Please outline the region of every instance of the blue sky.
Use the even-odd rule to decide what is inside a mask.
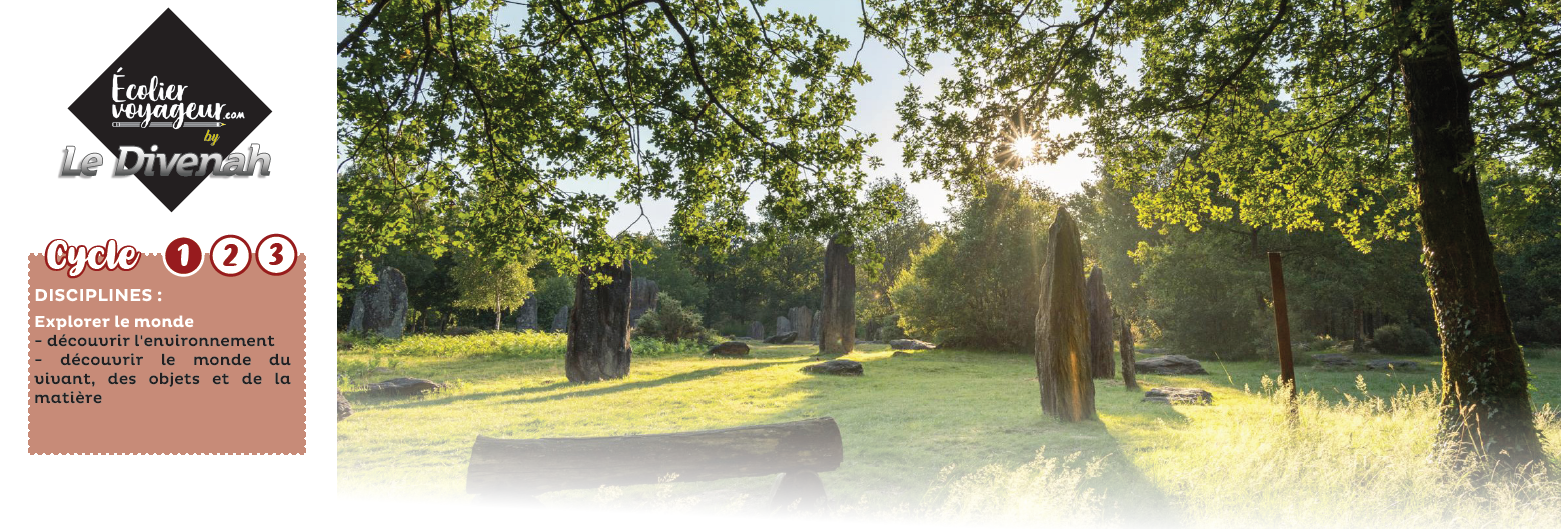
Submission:
[[[909,177],[909,171],[901,163],[903,145],[892,138],[899,121],[895,108],[908,81],[929,87],[935,86],[937,78],[952,71],[947,68],[934,69],[930,77],[905,79],[899,73],[904,64],[899,56],[876,42],[868,41],[859,58],[873,81],[855,89],[859,108],[851,125],[864,133],[877,135],[878,141],[868,153],[883,159],[883,167],[872,172],[873,178],[886,178],[898,175]],[[861,13],[860,3],[837,0],[790,0],[771,4],[799,13],[816,15],[822,26],[859,44],[864,33],[858,24]],[[1022,177],[1050,188],[1061,195],[1079,191],[1081,183],[1091,179],[1094,162],[1075,154],[1060,159],[1056,165],[1032,165],[1021,172]],[[919,200],[923,214],[929,221],[938,222],[946,219],[950,201],[939,182],[921,182],[910,185],[910,192]],[[644,203],[646,213],[656,227],[664,227],[675,205],[668,200]],[[582,179],[565,185],[568,189],[612,194],[618,185],[612,180]],[[627,226],[639,216],[639,209],[630,205],[620,209],[610,221],[609,230],[615,232]],[[338,40],[344,36],[351,19],[338,18]],[[1080,127],[1078,122],[1053,124],[1054,130],[1067,131]],[[633,231],[642,231],[646,223],[640,222]]]

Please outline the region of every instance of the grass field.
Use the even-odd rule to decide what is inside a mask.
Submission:
[[[356,414],[338,424],[339,489],[346,494],[463,500],[467,457],[476,435],[516,438],[648,434],[759,424],[831,415],[840,425],[847,455],[840,469],[823,475],[835,514],[944,519],[1235,526],[1260,518],[1295,527],[1422,526],[1427,523],[1487,522],[1506,527],[1551,527],[1561,516],[1561,486],[1551,477],[1523,485],[1495,485],[1479,490],[1438,457],[1434,444],[1436,359],[1419,357],[1425,372],[1322,372],[1298,361],[1299,386],[1306,395],[1294,426],[1268,380],[1277,377],[1277,366],[1262,362],[1205,362],[1209,376],[1140,376],[1143,386],[1203,387],[1215,395],[1214,406],[1144,404],[1118,381],[1096,381],[1099,422],[1066,425],[1041,415],[1033,361],[1025,354],[935,350],[895,358],[883,345],[866,345],[848,358],[865,363],[864,378],[804,375],[814,345],[755,346],[752,359],[705,358],[700,348],[637,342],[632,374],[623,380],[577,386],[564,380],[560,335],[500,333],[460,337],[416,337],[341,351],[338,369]],[[545,504],[583,503],[606,506],[738,510],[763,502],[773,477],[550,493],[540,499]],[[1536,401],[1551,454],[1561,454],[1561,424],[1549,410],[1561,409],[1561,353],[1531,359]],[[374,400],[352,392],[356,384],[401,376],[455,383],[451,389],[430,396]]]

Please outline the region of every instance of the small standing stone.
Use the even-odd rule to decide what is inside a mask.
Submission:
[[[1113,326],[1110,299],[1104,283],[1104,272],[1098,267],[1093,267],[1086,282],[1086,306],[1089,317],[1089,356],[1093,379],[1115,379],[1115,368],[1113,354]]]
[[[535,331],[540,329],[538,318],[538,301],[535,292],[527,295],[521,306],[517,311],[516,320],[516,332],[522,332],[530,330]]]
[[[629,315],[629,325],[636,326],[639,319],[644,313],[657,308],[659,291],[656,281],[641,277],[634,277],[630,284],[631,296]]]
[[[350,403],[345,397],[341,390],[337,389],[337,408],[338,422],[354,414]]]
[[[555,332],[563,332],[567,331],[568,327],[570,306],[566,305],[559,309],[553,320],[552,329]]]
[[[760,321],[752,321],[749,326],[748,337],[758,340],[762,340],[766,337],[765,333],[765,329],[763,325]]]
[[[398,339],[402,337],[408,305],[408,293],[404,274],[391,266],[381,269],[374,284],[362,286],[356,296],[348,328],[351,331],[377,334],[387,338]]]

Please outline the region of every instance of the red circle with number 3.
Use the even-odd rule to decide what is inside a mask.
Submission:
[[[256,256],[259,265],[264,272],[271,275],[281,275],[290,271],[297,262],[297,250],[292,240],[284,235],[278,234],[273,234],[267,236],[260,241],[256,249]]]
[[[176,239],[169,244],[163,255],[164,264],[170,272],[179,277],[188,277],[198,271],[204,259],[200,248],[196,242],[189,238],[182,237]]]

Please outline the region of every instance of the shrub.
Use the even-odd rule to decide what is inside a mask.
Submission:
[[[1174,353],[1200,359],[1247,360],[1269,356],[1275,351],[1273,321],[1261,294],[1268,288],[1267,268],[1256,260],[1231,258],[1226,253],[1226,242],[1210,237],[1194,237],[1183,234],[1177,241],[1156,246],[1142,245],[1134,255],[1144,270],[1143,280],[1147,301],[1143,314],[1161,330],[1160,343]]]
[[[658,293],[657,308],[643,314],[636,324],[636,335],[656,338],[672,343],[691,339],[697,342],[709,342],[714,341],[713,333],[703,327],[701,315],[683,306],[679,301],[664,293]]]
[[[1375,331],[1373,344],[1377,350],[1385,354],[1404,356],[1423,356],[1435,354],[1438,350],[1438,346],[1435,340],[1425,331],[1418,328],[1391,324],[1379,328]]]
[[[1324,351],[1332,348],[1338,345],[1338,342],[1329,336],[1320,336],[1312,341],[1305,344],[1305,349],[1309,351]]]
[[[1561,307],[1550,307],[1534,318],[1515,321],[1513,325],[1516,338],[1520,343],[1529,344],[1561,344]]]
[[[900,317],[897,324],[908,336],[943,343],[958,343],[968,347],[1030,351],[1034,337],[1035,315],[1038,309],[1041,254],[1056,209],[1055,198],[1046,189],[1008,178],[996,178],[986,181],[986,195],[966,200],[950,217],[951,230],[935,237],[916,253],[909,268],[901,272],[888,293],[894,310]]]

